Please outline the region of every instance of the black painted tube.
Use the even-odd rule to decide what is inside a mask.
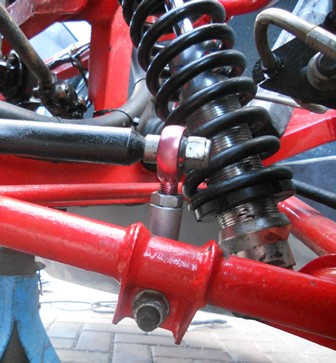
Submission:
[[[34,112],[12,104],[0,100],[0,118],[18,120],[41,121],[51,123],[74,124],[106,126],[124,127],[131,126],[135,117],[140,117],[148,103],[151,102],[152,97],[146,86],[145,80],[142,79],[135,85],[133,93],[127,102],[118,109],[112,110],[114,111],[103,116],[93,118],[81,119],[64,119],[56,117],[51,117],[38,114]]]
[[[14,21],[4,6],[0,2],[0,32],[18,54],[22,60],[28,68],[33,74],[35,78],[39,81],[42,86],[47,87],[52,84],[52,76],[50,71],[38,54],[31,45],[26,37],[19,27]]]
[[[106,127],[78,125],[70,125],[50,123],[25,121],[0,120],[0,154],[11,154],[32,157],[42,159],[61,161],[84,162],[101,163],[121,165],[130,165],[142,159],[145,144],[144,137],[132,128]]]
[[[296,193],[301,196],[319,203],[327,206],[333,209],[336,209],[336,193],[331,192],[314,186],[297,180],[293,180],[294,184],[296,188]]]

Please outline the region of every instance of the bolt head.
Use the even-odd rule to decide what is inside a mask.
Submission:
[[[134,318],[139,328],[146,332],[150,332],[159,327],[169,314],[169,304],[166,298],[160,293],[156,291],[150,290],[144,290],[137,294],[134,300],[133,305],[133,312]]]

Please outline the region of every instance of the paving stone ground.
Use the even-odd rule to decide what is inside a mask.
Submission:
[[[157,330],[151,333],[143,333],[136,325],[132,319],[125,319],[117,325],[112,325],[113,310],[116,300],[116,295],[71,284],[51,278],[45,274],[44,281],[49,280],[50,284],[44,284],[43,293],[41,300],[41,317],[50,338],[60,358],[63,363],[221,363],[228,362],[243,363],[336,363],[336,352],[252,320],[246,320],[227,315],[204,312],[198,313],[183,340],[180,346],[175,345],[171,333],[162,329]],[[109,302],[95,304],[97,302]]]

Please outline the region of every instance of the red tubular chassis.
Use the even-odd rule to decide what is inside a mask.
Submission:
[[[152,235],[143,225],[137,224],[124,228],[74,216],[48,207],[83,206],[98,204],[127,204],[148,202],[152,192],[158,189],[156,174],[150,172],[139,163],[132,166],[109,166],[93,164],[54,163],[10,156],[0,156],[0,188],[1,244],[6,247],[101,273],[115,278],[122,284],[114,323],[132,314],[132,302],[138,292],[145,289],[156,290],[164,294],[170,302],[170,314],[161,326],[173,332],[176,342],[180,342],[195,312],[207,303],[255,318],[336,350],[336,282],[335,278],[336,258],[336,225],[294,197],[282,203],[279,208],[290,218],[293,233],[320,256],[298,272],[284,269],[224,254],[215,242],[209,242],[202,248]],[[88,61],[90,74],[89,94],[97,109],[116,108],[123,104],[127,94],[131,48],[127,27],[116,2],[104,0],[30,1],[17,0],[10,8],[10,12],[29,38],[56,21],[86,19],[93,25],[90,54],[83,54],[83,61]],[[280,151],[265,162],[271,164],[322,144],[335,140],[336,111],[329,111],[323,116],[300,110],[293,113],[289,126],[282,138]],[[228,17],[256,10],[273,2],[269,1],[221,0],[227,11]],[[75,70],[65,67],[58,69],[58,76],[66,78]]]

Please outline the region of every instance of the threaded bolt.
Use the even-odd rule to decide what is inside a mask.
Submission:
[[[134,318],[139,328],[143,331],[148,332],[152,331],[160,326],[169,314],[169,304],[166,298],[161,293],[151,290],[144,290],[136,295],[133,304],[133,312]]]

